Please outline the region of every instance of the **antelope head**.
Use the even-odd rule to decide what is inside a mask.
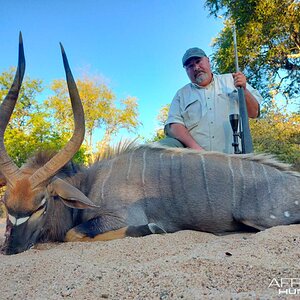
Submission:
[[[21,32],[20,34],[19,41],[19,51],[18,66],[13,83],[7,95],[1,104],[0,109],[0,185],[6,185],[6,189],[4,197],[4,202],[7,212],[6,240],[4,250],[5,254],[14,254],[24,251],[29,248],[37,242],[47,218],[47,214],[50,207],[49,202],[54,196],[58,196],[66,205],[79,208],[91,207],[95,206],[85,195],[62,179],[56,177],[55,174],[70,160],[80,147],[84,139],[85,127],[84,112],[74,79],[71,72],[64,49],[60,43],[66,76],[73,112],[75,127],[73,135],[63,149],[54,156],[45,164],[38,168],[28,167],[26,164],[19,168],[8,155],[4,145],[4,133],[15,106],[18,97],[25,71],[25,62],[23,45]]]

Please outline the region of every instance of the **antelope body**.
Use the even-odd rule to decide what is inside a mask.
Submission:
[[[300,173],[290,171],[286,165],[270,160],[265,156],[243,155],[237,156],[211,152],[198,152],[186,149],[174,149],[149,147],[137,147],[110,158],[97,162],[89,168],[74,165],[71,160],[83,141],[84,133],[84,116],[79,95],[63,50],[63,56],[75,123],[74,135],[65,147],[54,156],[39,154],[33,157],[19,169],[8,156],[4,148],[3,135],[18,96],[25,67],[22,42],[20,39],[18,71],[11,89],[0,108],[0,170],[7,187],[4,200],[8,215],[6,240],[4,250],[7,255],[22,252],[38,242],[49,241],[87,241],[108,240],[130,236],[143,236],[154,233],[175,232],[181,230],[188,229],[219,233],[247,230],[262,230],[273,226],[300,223]]]

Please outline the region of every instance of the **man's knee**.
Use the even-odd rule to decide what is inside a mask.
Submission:
[[[185,148],[185,146],[178,140],[174,138],[168,137],[165,138],[159,141],[154,143],[154,146],[157,146],[172,147]]]

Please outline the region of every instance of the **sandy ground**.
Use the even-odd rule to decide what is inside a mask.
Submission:
[[[184,231],[173,234],[148,236],[141,238],[129,238],[107,242],[46,244],[17,255],[8,256],[0,255],[1,276],[0,299],[163,299],[300,299],[300,225],[278,227],[254,234],[247,233],[218,236],[202,232]],[[283,278],[295,278],[293,290],[286,279],[280,293],[298,293],[298,295],[279,296],[279,288],[275,285]],[[0,227],[0,243],[3,243],[4,223]]]

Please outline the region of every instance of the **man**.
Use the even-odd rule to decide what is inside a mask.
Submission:
[[[259,115],[259,104],[262,99],[261,95],[247,83],[244,75],[240,72],[229,74],[217,75],[212,73],[209,59],[203,50],[198,48],[192,48],[187,50],[183,57],[182,62],[184,67],[191,82],[179,90],[176,94],[171,104],[167,122],[166,120],[165,131],[167,138],[159,142],[160,145],[175,147],[186,147],[199,150],[217,151],[227,153],[234,153],[232,145],[233,139],[232,131],[229,119],[229,115],[233,113],[238,113],[238,95],[236,87],[240,87],[244,88],[247,109],[249,117],[254,118]]]

